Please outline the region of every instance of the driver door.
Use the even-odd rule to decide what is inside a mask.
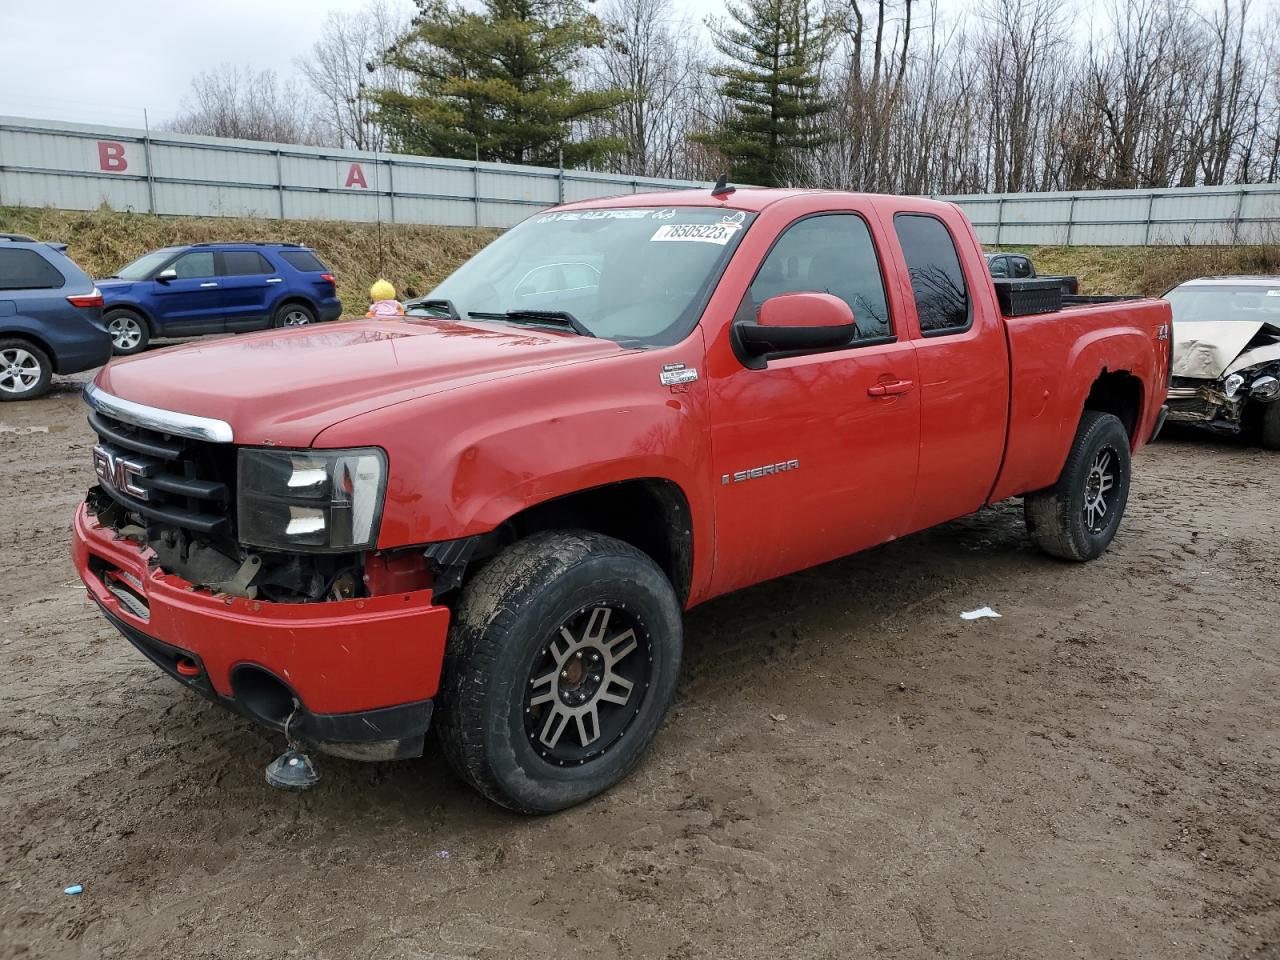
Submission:
[[[891,314],[873,234],[867,220],[854,213],[827,213],[798,219],[783,232],[759,268],[736,319],[753,319],[764,299],[788,292],[831,293],[849,303],[859,327],[854,344],[832,351],[771,357],[761,370],[730,361],[710,364],[717,550],[711,592],[722,593],[886,542],[906,532],[917,475],[920,428],[920,394],[914,344]]]
[[[152,284],[156,319],[160,324],[163,336],[180,336],[220,332],[224,331],[223,304],[213,250],[200,250],[183,253],[164,268],[175,270],[176,278],[166,280],[154,280]]]

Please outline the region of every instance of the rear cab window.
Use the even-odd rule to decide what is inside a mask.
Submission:
[[[0,290],[21,290],[58,289],[64,286],[66,280],[56,267],[35,251],[30,249],[0,249]]]
[[[907,265],[922,335],[927,337],[960,333],[970,328],[972,321],[972,303],[953,237],[942,221],[929,214],[899,213],[894,216],[894,226]]]
[[[278,255],[293,268],[301,272],[316,272],[320,273],[329,272],[327,267],[310,250],[281,250]]]

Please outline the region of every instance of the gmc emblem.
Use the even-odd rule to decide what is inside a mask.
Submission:
[[[95,473],[101,483],[105,486],[139,500],[149,500],[149,491],[136,482],[146,475],[147,465],[129,459],[116,453],[103,445],[95,445],[93,449],[93,457]]]

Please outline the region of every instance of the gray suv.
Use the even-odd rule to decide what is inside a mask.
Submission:
[[[112,354],[112,340],[102,321],[103,296],[93,282],[65,253],[66,244],[42,243],[24,235],[0,233],[0,401],[28,400],[48,391],[53,373],[70,374],[105,364]]]

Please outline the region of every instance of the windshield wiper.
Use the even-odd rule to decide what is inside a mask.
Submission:
[[[467,317],[485,319],[523,321],[564,327],[582,336],[592,337],[596,336],[572,314],[567,311],[551,310],[520,309],[503,312],[468,311]]]
[[[424,299],[409,303],[406,307],[406,312],[421,308],[427,310],[444,311],[447,318],[456,321],[461,319],[460,315],[452,301],[447,299]]]

